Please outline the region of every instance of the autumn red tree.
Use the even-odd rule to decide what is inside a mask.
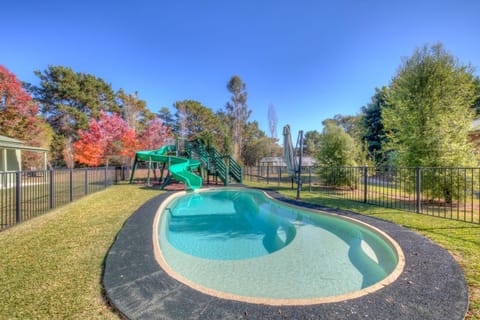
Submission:
[[[159,118],[156,117],[149,121],[146,128],[142,133],[138,135],[139,147],[143,150],[152,150],[157,149],[164,145],[167,139],[170,135],[170,128],[166,127],[163,123]]]
[[[102,111],[98,120],[93,119],[90,121],[88,130],[78,130],[79,140],[74,144],[75,154],[75,160],[89,166],[98,166],[104,164],[108,164],[109,159],[118,156],[126,156],[133,157],[135,151],[138,145],[134,130],[129,127],[127,122],[121,118],[118,114],[114,113],[110,115]]]
[[[20,81],[16,77],[12,72],[0,64],[0,134],[13,138],[21,140],[31,146],[44,147],[48,147],[50,142],[51,134],[48,126],[42,118],[38,116],[38,107],[33,101],[30,95],[24,89]],[[23,166],[28,167],[34,166],[40,157],[38,153],[23,157],[24,161]]]

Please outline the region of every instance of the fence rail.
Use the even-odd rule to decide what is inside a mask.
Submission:
[[[0,230],[42,214],[52,209],[76,200],[88,194],[104,189],[120,180],[124,179],[124,170],[116,169],[112,167],[105,168],[63,169],[35,171],[0,172]]]
[[[385,168],[365,167],[302,167],[301,183],[303,191],[323,193],[337,197],[384,207],[410,211],[431,216],[480,224],[480,168],[430,168],[424,167],[420,168],[392,167]],[[260,166],[256,167],[245,167],[244,172],[244,179],[280,186],[289,186],[294,187],[294,182],[286,167],[272,166]]]

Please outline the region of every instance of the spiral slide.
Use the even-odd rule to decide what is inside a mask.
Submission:
[[[171,145],[166,145],[157,150],[135,152],[135,165],[138,160],[160,162],[168,164],[168,169],[175,178],[180,181],[183,181],[189,189],[199,189],[202,185],[202,178],[190,171],[199,168],[201,165],[200,161],[192,159],[167,155],[168,152],[175,151],[175,146]],[[132,172],[132,178],[134,173]]]

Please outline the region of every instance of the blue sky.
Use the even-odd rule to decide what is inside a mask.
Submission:
[[[102,78],[116,90],[123,88],[129,93],[137,91],[140,99],[146,100],[151,110],[156,112],[163,106],[171,107],[178,100],[193,99],[214,110],[224,107],[230,96],[225,86],[232,75],[239,75],[247,85],[249,107],[253,110],[250,120],[257,120],[264,131],[268,134],[268,104],[274,104],[278,118],[277,137],[281,138],[282,126],[291,124],[293,140],[299,130],[322,130],[321,121],[337,114],[354,115],[369,102],[375,88],[388,85],[401,63],[403,57],[410,56],[417,47],[442,41],[448,51],[465,64],[469,63],[476,68],[475,74],[480,76],[480,0],[421,0],[387,1],[383,0],[289,1],[279,0],[207,1],[86,0],[80,1],[4,1],[0,22],[0,63],[16,74],[19,79],[37,84],[33,70],[44,70],[50,65],[67,66],[78,72],[90,73]]]

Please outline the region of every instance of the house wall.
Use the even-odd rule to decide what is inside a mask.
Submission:
[[[283,157],[265,157],[260,160],[259,163],[260,166],[286,166],[286,164],[284,161]],[[312,166],[316,164],[316,161],[310,157],[303,157],[302,160],[302,166]]]
[[[21,171],[21,151],[19,150],[7,149],[0,149],[0,172],[13,171]]]

